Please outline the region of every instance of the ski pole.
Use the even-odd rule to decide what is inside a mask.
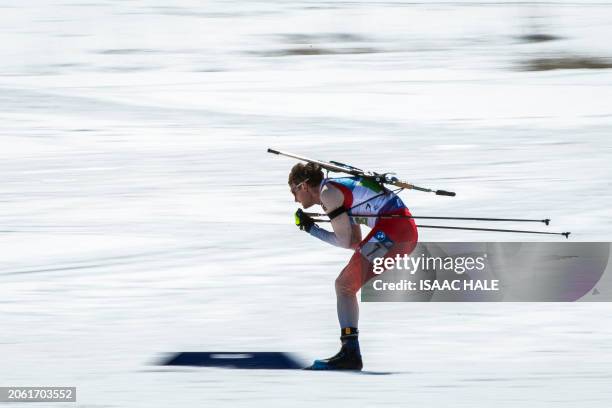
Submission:
[[[409,216],[401,214],[373,215],[351,214],[352,217],[380,218],[383,219],[402,218],[421,219],[455,220],[470,221],[496,221],[519,222],[540,222],[549,225],[551,220],[549,219],[527,219],[505,218],[492,218],[470,217],[433,216]],[[313,216],[327,216],[327,214],[321,213],[315,213],[305,212],[306,215]]]
[[[568,240],[571,232],[551,232],[537,231],[525,230],[503,229],[484,228],[472,227],[443,226],[425,225],[421,225],[417,224],[418,229],[419,228],[450,229],[457,230],[485,231],[492,232],[499,232],[518,233],[533,234],[556,235],[560,235],[566,237]],[[314,218],[313,221],[316,222],[331,222],[330,220],[322,219],[318,219]]]
[[[549,232],[537,231],[523,230],[501,229],[482,228],[468,227],[442,226],[422,225],[417,225],[417,227],[422,228],[448,229],[461,230],[483,231],[498,232],[519,233],[534,234],[557,235],[564,236],[567,240],[572,232]]]

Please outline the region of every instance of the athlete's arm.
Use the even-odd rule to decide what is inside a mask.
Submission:
[[[360,233],[359,226],[351,225],[350,220],[346,212],[344,212],[331,220],[333,232],[328,231],[319,227],[315,224],[310,231],[310,234],[330,244],[344,248],[352,248],[358,240]],[[324,209],[328,214],[332,211],[342,206],[344,201],[344,197],[341,191],[332,186],[326,185],[321,192],[321,202]],[[359,232],[359,236],[355,238],[355,226]]]

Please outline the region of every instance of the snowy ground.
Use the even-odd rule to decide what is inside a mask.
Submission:
[[[349,402],[354,406],[602,406],[611,404],[612,307],[604,304],[364,304],[361,315],[362,345],[367,370],[394,371],[388,376],[200,369],[168,370],[153,365],[164,351],[297,351],[305,360],[332,355],[338,346],[333,280],[351,253],[325,246],[292,226],[293,202],[285,181],[293,161],[268,155],[267,146],[325,159],[333,159],[376,170],[392,170],[416,184],[457,191],[456,199],[411,192],[402,195],[414,214],[552,218],[551,231],[573,231],[573,241],[611,241],[612,69],[525,71],[525,61],[544,56],[611,57],[612,3],[442,3],[287,1],[141,1],[60,2],[48,0],[0,5],[0,235],[1,385],[77,385],[79,407],[253,406],[334,406]],[[551,240],[541,237],[422,229],[422,241]],[[524,41],[528,34],[549,34],[559,39],[542,42]]]

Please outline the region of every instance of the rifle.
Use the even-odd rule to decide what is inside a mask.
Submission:
[[[428,188],[420,187],[399,179],[390,172],[384,173],[379,173],[371,171],[366,171],[353,166],[335,161],[327,161],[315,160],[289,153],[268,148],[268,152],[273,154],[285,156],[297,159],[301,161],[317,164],[322,168],[332,172],[346,173],[355,176],[369,178],[380,184],[387,184],[399,187],[405,189],[411,189],[419,191],[435,193],[436,195],[449,196],[454,197],[457,193],[443,190],[433,190]]]

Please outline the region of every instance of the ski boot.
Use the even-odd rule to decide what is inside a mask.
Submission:
[[[335,355],[329,358],[320,360],[315,360],[313,364],[305,369],[307,370],[351,370],[358,371],[362,370],[363,365],[358,340],[358,332],[357,328],[343,328],[340,337],[342,345],[340,351]]]

